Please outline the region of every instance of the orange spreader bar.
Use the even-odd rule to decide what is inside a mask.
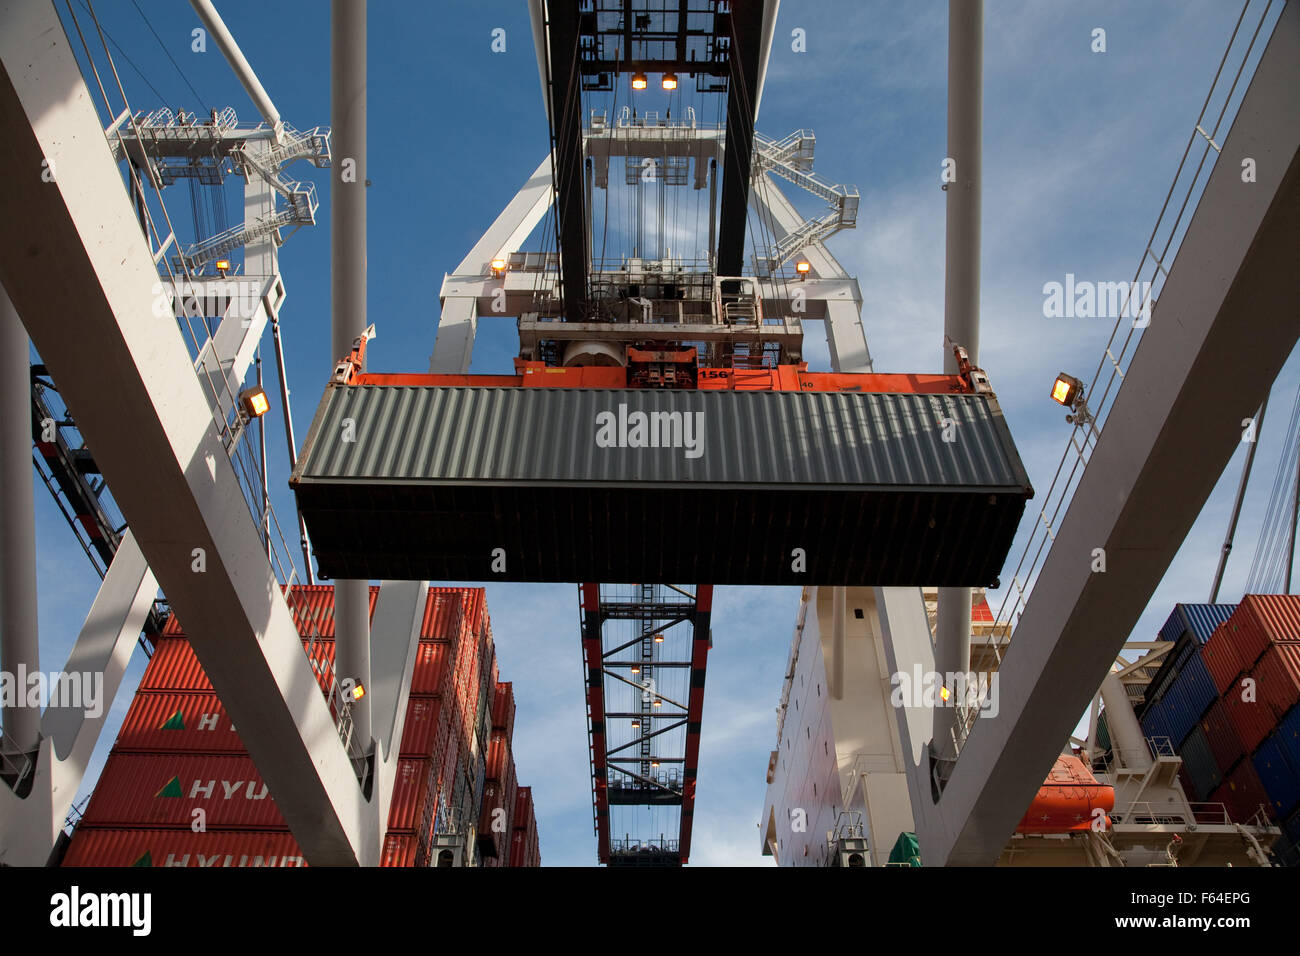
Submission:
[[[938,394],[974,392],[967,379],[959,375],[925,374],[832,373],[808,372],[805,364],[758,369],[700,368],[698,374],[698,390],[806,391]],[[348,384],[364,385],[423,387],[480,387],[495,388],[518,387],[609,389],[628,389],[627,369],[623,367],[548,367],[544,363],[515,360],[517,375],[462,375],[399,373],[360,373],[353,376]]]

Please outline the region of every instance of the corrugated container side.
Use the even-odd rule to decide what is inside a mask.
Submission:
[[[529,846],[528,834],[526,828],[514,828],[511,835],[510,867],[523,867],[527,865],[527,858]]]
[[[1229,719],[1225,705],[1221,700],[1216,699],[1210,706],[1200,724],[1217,764],[1226,781],[1229,771],[1248,753],[1239,735]]]
[[[512,740],[516,710],[512,682],[499,682],[496,684],[493,708],[493,728],[504,732],[508,740]]]
[[[417,850],[417,839],[415,833],[399,833],[389,832],[385,838],[380,863],[380,867],[413,867],[415,863]]]
[[[188,825],[181,829],[111,829],[90,827],[83,824],[74,831],[68,851],[61,865],[65,867],[152,867],[175,866],[204,867],[304,867],[307,863],[298,844],[289,832],[216,830],[195,833]]]
[[[1267,738],[1253,756],[1255,769],[1268,796],[1271,808],[1275,817],[1283,820],[1300,802],[1300,767],[1293,764],[1278,734],[1274,734]]]
[[[440,695],[419,696],[412,694],[408,699],[408,706],[401,744],[400,755],[404,756],[432,758],[439,742],[438,733],[441,726],[442,699]]]
[[[1218,695],[1214,685],[1199,654],[1200,646],[1193,645],[1193,649],[1178,674],[1168,686],[1161,701],[1165,706],[1166,719],[1171,739],[1181,741],[1188,735]]]
[[[1182,743],[1179,752],[1197,793],[1204,799],[1222,782],[1222,776],[1203,732],[1197,726]]]
[[[1251,760],[1247,759],[1240,762],[1234,770],[1224,778],[1222,785],[1217,789],[1211,799],[1226,804],[1233,822],[1244,823],[1250,820],[1262,807],[1271,814],[1270,801]]]
[[[182,637],[164,637],[157,641],[154,652],[141,679],[140,689],[167,691],[201,691],[212,692],[212,687],[186,639]]]
[[[434,641],[420,641],[417,648],[410,693],[419,695],[446,694],[452,690],[448,677],[447,666],[450,649],[446,642]]]
[[[1252,626],[1258,629],[1261,636],[1260,650],[1262,654],[1264,643],[1300,642],[1300,595],[1278,594],[1274,595],[1246,595],[1240,605],[1249,609]]]
[[[1267,648],[1252,669],[1251,674],[1255,679],[1258,700],[1269,708],[1275,717],[1280,720],[1300,701],[1300,644],[1288,643],[1274,643]]]
[[[235,730],[232,722],[215,694],[199,692],[175,693],[139,691],[133,700],[121,727],[114,748],[115,752],[216,753],[242,753],[246,750]]]
[[[1231,618],[1216,629],[1202,650],[1202,658],[1218,692],[1222,695],[1235,684],[1235,679],[1242,671],[1244,667],[1242,656],[1235,643],[1236,626]],[[1239,607],[1234,616],[1244,613]]]
[[[413,831],[422,817],[425,802],[429,795],[429,781],[431,760],[423,759],[400,758],[393,786],[388,825],[390,830]]]
[[[105,827],[140,826],[188,826],[193,822],[192,809],[204,809],[208,829],[288,829],[250,757],[242,755],[216,756],[205,755],[111,754],[83,817],[86,824]]]
[[[1222,699],[1229,721],[1241,740],[1244,748],[1248,752],[1253,752],[1266,737],[1275,729],[1276,719],[1269,707],[1257,700],[1246,701],[1242,699],[1242,693],[1230,690]]]
[[[485,775],[487,779],[500,781],[505,779],[507,764],[509,760],[509,745],[507,737],[503,731],[493,731],[488,749]]]
[[[1161,700],[1146,707],[1141,718],[1141,724],[1144,736],[1150,740],[1154,751],[1158,753],[1163,752],[1161,748],[1166,746],[1171,749],[1177,744],[1178,738],[1173,737],[1169,729],[1165,702]]]
[[[1176,604],[1170,616],[1159,632],[1159,639],[1167,641],[1176,641],[1185,633],[1189,631],[1193,634],[1198,644],[1204,645],[1219,625],[1228,619],[1238,606],[1234,604]]]
[[[525,821],[532,815],[532,801],[531,786],[519,786],[517,790],[514,811],[512,815],[518,827],[520,821]]]
[[[420,633],[423,640],[432,639],[454,641],[458,640],[464,625],[466,614],[466,605],[472,589],[438,587],[431,589],[426,604]]]

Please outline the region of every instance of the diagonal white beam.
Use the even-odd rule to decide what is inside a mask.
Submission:
[[[0,231],[0,277],[75,416],[150,566],[190,634],[192,645],[309,861],[315,865],[368,863],[379,858],[379,828],[375,806],[364,799],[302,648],[229,459],[218,437],[202,388],[176,326],[157,318],[156,275],[62,26],[51,4],[1,0],[0,10],[0,158],[0,221],[26,225]],[[53,181],[42,180],[43,170],[53,170]]]
[[[930,799],[926,762],[911,769],[913,806],[925,865],[994,863],[1075,724],[1097,691],[1240,441],[1240,421],[1254,413],[1300,335],[1300,315],[1294,299],[1295,250],[1300,248],[1300,4],[1289,3],[1282,12],[1171,267],[1156,306],[1029,599],[998,675],[998,716],[977,720],[938,803]],[[1106,572],[1093,573],[1094,548],[1105,548]],[[1243,163],[1254,159],[1256,181],[1243,181]]]

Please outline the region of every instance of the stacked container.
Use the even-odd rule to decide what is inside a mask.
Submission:
[[[1160,638],[1180,642],[1150,685],[1141,723],[1147,736],[1168,736],[1184,760],[1184,785],[1192,799],[1224,804],[1234,822],[1245,822],[1262,810],[1282,824],[1286,844],[1288,830],[1300,831],[1300,665],[1300,597],[1285,595],[1246,595],[1239,606],[1179,605],[1161,630]]]
[[[515,867],[540,866],[540,854],[535,814],[530,787],[518,787],[512,816],[513,821],[510,855],[510,865]]]
[[[69,866],[304,866],[306,861],[174,616],[164,629],[83,818],[74,833],[63,862]],[[481,644],[488,631],[483,589],[430,588],[424,614],[381,859],[383,866],[430,866],[432,839],[447,828],[448,808],[472,822],[477,816],[463,769],[468,760],[463,728],[479,709],[459,697],[453,678],[461,660],[488,661],[495,676],[495,651]],[[327,586],[295,588],[287,594],[309,658],[319,665],[334,660],[333,589]],[[328,685],[328,669],[320,667],[320,684]],[[379,588],[371,587],[371,616]]]

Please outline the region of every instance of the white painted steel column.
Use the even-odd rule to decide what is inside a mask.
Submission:
[[[1152,758],[1139,722],[1117,671],[1111,670],[1101,683],[1101,694],[1113,751],[1119,756],[1119,765],[1127,769],[1142,770],[1151,764]]]
[[[331,187],[331,291],[332,321],[330,365],[350,351],[354,340],[366,329],[367,252],[366,155],[367,91],[366,0],[333,0],[331,11],[331,125],[335,157]],[[368,688],[370,684],[369,590],[367,581],[340,580],[335,582],[336,670],[339,679],[352,677]],[[354,732],[364,748],[368,750],[371,734],[369,693],[351,706]],[[350,165],[354,173],[349,183],[340,177]]]
[[[846,623],[845,619],[847,611],[845,587],[833,587],[832,592],[832,658],[830,678],[830,692],[832,699],[841,700],[844,694]]]
[[[949,0],[948,157],[956,163],[956,181],[947,185],[946,218],[945,315],[943,352],[944,372],[955,375],[959,368],[952,350],[956,344],[966,348],[971,362],[978,365],[979,330],[983,0]],[[936,624],[936,670],[943,674],[969,671],[970,662],[971,618],[971,590],[967,588],[939,588]],[[939,754],[949,750],[955,709],[940,706],[935,710],[934,741]],[[978,542],[949,542],[953,546],[978,547]]]
[[[204,26],[212,36],[254,104],[270,127],[278,134],[282,125],[279,113],[220,16],[209,0],[189,0]]]
[[[30,673],[40,670],[36,586],[29,349],[28,334],[5,290],[0,286],[0,408],[0,532],[0,666],[17,680],[20,668]],[[35,748],[40,733],[41,708],[24,706],[25,684],[19,684],[21,697],[2,710],[3,732],[22,753]]]

